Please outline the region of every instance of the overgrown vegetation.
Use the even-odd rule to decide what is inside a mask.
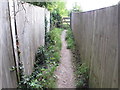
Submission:
[[[75,52],[77,51],[75,47],[75,43],[74,40],[75,42],[72,31],[71,29],[68,29],[66,37],[67,44],[67,48],[72,50],[74,58],[73,62],[74,64],[74,68],[76,80],[74,81],[76,81],[75,86],[76,84],[76,88],[88,88],[88,77],[89,79],[88,74],[88,68],[86,64],[85,63],[81,63],[78,53]]]
[[[37,52],[36,55],[35,60],[34,69],[33,73],[29,76],[28,76],[21,74],[22,75],[21,78],[21,82],[19,84],[19,88],[27,88],[32,89],[36,88],[40,89],[51,88],[55,88],[56,86],[56,82],[55,82],[56,77],[54,75],[54,71],[56,70],[56,66],[58,66],[58,63],[60,58],[61,42],[61,36],[60,38],[62,30],[57,28],[54,28],[56,29],[50,31],[50,32],[46,34],[46,45],[44,47],[40,47]]]
[[[69,12],[66,8],[66,2],[64,2],[60,0],[56,0],[56,2],[28,2],[30,3],[37,6],[43,7],[47,9],[51,12],[51,19],[50,17],[51,21],[51,28],[56,28],[54,27],[60,28],[62,25],[62,17],[64,16],[68,16]]]
[[[79,5],[75,2],[73,3],[74,5],[72,9],[70,10],[69,10],[66,8],[67,2],[63,0],[58,0],[51,2],[47,1],[49,2],[46,1],[42,2],[29,2],[29,0],[21,0],[27,2],[34,5],[48,9],[51,13],[50,19],[52,20],[50,20],[51,22],[50,26],[51,24],[51,28],[56,28],[54,27],[61,28],[62,26],[62,19],[63,17],[67,17],[71,15],[69,14],[72,12],[77,12],[81,11],[81,9]]]
[[[88,88],[88,77],[89,79],[88,74],[88,68],[86,64],[85,63],[81,64],[78,62],[74,65],[76,65],[76,69],[75,73],[76,77],[76,88]]]
[[[73,35],[71,29],[68,29],[66,36],[67,46],[68,49],[74,50],[75,48],[75,44]]]
[[[70,29],[70,25],[66,24],[62,24],[62,28],[68,30]]]

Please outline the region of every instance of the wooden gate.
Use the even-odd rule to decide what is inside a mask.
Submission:
[[[70,17],[63,17],[62,20],[63,24],[67,24],[70,25]]]

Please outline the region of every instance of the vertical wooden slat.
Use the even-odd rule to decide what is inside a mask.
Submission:
[[[120,1],[118,4],[118,75],[120,75],[120,65],[119,67],[120,63]],[[118,79],[119,83],[118,81],[119,87],[120,89],[120,76],[118,76]]]
[[[1,53],[2,45],[2,39],[0,39],[0,90],[2,89],[2,51]],[[2,14],[1,10],[2,8],[1,7],[1,3],[0,6],[0,21],[2,17],[1,12]],[[0,29],[0,38],[2,38],[2,29]],[[0,22],[1,24],[1,20]]]
[[[13,45],[15,57],[16,68],[17,72],[16,71],[17,75],[18,81],[20,81],[19,74],[19,60],[18,55],[17,42],[16,43],[17,39],[17,36],[15,22],[15,12],[14,8],[15,10],[14,2],[15,4],[14,0],[9,0],[9,7],[10,11],[9,9],[10,13],[10,20],[11,24],[10,22],[11,26],[11,29],[13,42]]]
[[[12,67],[15,67],[17,64],[17,72],[19,73],[18,65],[19,61],[18,54],[17,55],[18,51],[17,45],[19,46],[20,50],[20,60],[23,62],[25,74],[29,75],[30,74],[31,74],[33,69],[35,57],[35,54],[39,46],[44,46],[45,38],[45,9],[25,3],[25,4],[20,3],[19,1],[15,2],[15,7],[14,9],[13,2],[11,3],[10,4],[11,0],[4,0],[4,2],[0,2],[0,42],[0,89],[3,88],[16,88],[17,86],[17,77],[19,77],[20,76],[16,76],[16,72],[15,70],[11,71]],[[18,36],[19,43],[16,42],[17,40],[16,36],[17,38]],[[48,10],[47,12],[48,16],[50,13]],[[15,12],[14,10],[15,8]]]
[[[18,4],[16,4],[15,8],[15,12],[17,12],[16,15],[16,24],[18,36],[19,43],[20,55],[20,59],[23,63],[24,69],[25,74],[30,75],[32,73],[35,59],[35,54],[37,50],[38,47],[43,46],[44,46],[45,34],[45,10],[46,9],[35,6],[32,5],[27,3],[21,4],[23,3],[18,2]]]
[[[0,52],[2,56],[2,59],[0,59],[2,63],[1,62],[2,66],[0,69],[2,70],[2,78],[0,78],[1,79],[0,81],[2,81],[2,88],[15,88],[17,87],[17,83],[16,72],[14,71],[10,71],[10,70],[13,66],[15,67],[14,57],[12,37],[10,22],[10,16],[9,9],[8,0],[4,0],[4,2],[0,2],[0,28],[1,36],[0,34],[1,39],[1,43]]]
[[[89,83],[91,88],[117,88],[118,86],[118,64],[118,42],[118,6],[116,5],[114,6],[108,7],[96,10],[86,12],[76,13],[72,13],[72,28],[76,43],[80,54],[81,60],[83,63],[87,63],[90,69],[90,76]]]

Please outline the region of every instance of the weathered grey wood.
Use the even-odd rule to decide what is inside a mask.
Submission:
[[[35,56],[36,50],[37,52],[37,48],[44,45],[45,35],[45,9],[25,3],[23,4],[19,3],[19,6],[17,3],[15,8],[17,13],[16,14],[16,24],[18,36],[19,43],[20,55],[20,59],[23,63],[25,74],[30,75],[32,73],[34,64]]]
[[[44,46],[45,34],[45,16],[46,14],[49,25],[48,23],[48,32],[50,27],[50,21],[49,23],[50,18],[50,12],[45,10],[46,9],[42,8],[25,3],[26,4],[22,4],[17,0],[15,3],[15,12],[14,9],[13,3],[9,3],[7,2],[12,0],[4,0],[4,2],[0,2],[0,42],[0,89],[3,88],[16,88],[17,86],[17,80],[16,71],[11,71],[9,70],[13,67],[17,67],[17,71],[19,74],[18,65],[19,60],[21,60],[23,63],[25,74],[29,75],[30,74],[32,73],[33,69],[34,62],[35,58],[35,54],[39,46]],[[17,54],[19,49],[20,49],[20,59],[18,58],[18,54]],[[16,42],[17,37],[18,37],[18,39],[19,43]],[[17,47],[18,45],[19,47],[18,49]],[[15,19],[14,17],[15,14]],[[17,33],[17,36],[16,35]]]
[[[47,23],[47,32],[51,31],[50,30],[50,10],[49,12],[46,8],[45,11],[45,15]]]
[[[10,69],[12,66],[16,66],[15,65],[14,59],[13,46],[11,34],[10,20],[9,11],[8,4],[8,0],[3,0],[6,2],[0,2],[0,41],[1,39],[0,48],[0,61],[2,65],[0,65],[0,84],[3,84],[0,86],[1,89],[1,87],[2,86],[2,88],[16,88],[17,86],[17,84],[16,71],[10,71]]]
[[[2,89],[2,51],[1,53],[2,45],[2,39],[0,39],[0,90]],[[3,38],[1,37],[2,35],[2,29],[0,29],[0,38]],[[2,16],[1,13],[1,6],[0,8],[0,21]],[[0,22],[1,24],[1,20]],[[0,3],[0,5],[1,5],[1,4]]]
[[[13,47],[15,55],[15,60],[17,72],[18,81],[20,81],[20,79],[19,72],[20,74],[19,69],[19,60],[18,55],[17,44],[17,40],[16,35],[17,37],[16,33],[15,22],[15,12],[14,8],[15,10],[14,3],[15,3],[14,0],[9,0],[9,6],[10,20],[10,24],[12,32],[13,43]]]
[[[116,5],[114,6],[113,6],[101,9],[85,12],[76,13],[72,13],[72,28],[76,43],[80,54],[81,60],[83,63],[87,63],[90,69],[90,74],[89,83],[91,88],[117,88],[118,86],[118,6]]]
[[[120,75],[120,65],[119,67],[120,63],[120,1],[118,4],[118,65],[119,63],[118,68],[118,75]],[[119,83],[118,81],[119,87],[120,89],[120,76],[118,76],[118,79]]]
[[[70,24],[70,17],[63,17],[62,19],[62,23],[65,24],[71,25]]]

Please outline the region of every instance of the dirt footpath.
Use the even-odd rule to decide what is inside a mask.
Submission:
[[[72,54],[70,50],[71,49],[67,49],[67,42],[65,41],[66,33],[67,30],[64,30],[62,33],[61,37],[62,43],[61,58],[59,66],[58,66],[56,71],[55,74],[57,78],[57,87],[60,88],[75,88],[74,81],[74,77],[72,63],[72,59],[71,61],[72,57]]]

